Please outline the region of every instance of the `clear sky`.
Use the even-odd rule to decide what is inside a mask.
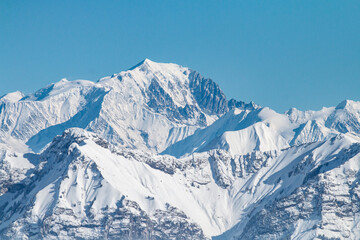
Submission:
[[[86,79],[95,81],[101,77],[110,75],[127,69],[146,58],[159,62],[172,62],[187,66],[216,81],[228,97],[248,102],[252,100],[261,105],[270,107],[282,113],[293,106],[302,110],[311,109],[317,110],[324,106],[333,106],[345,99],[360,100],[360,1],[303,0],[295,1],[213,1],[209,0],[203,1],[190,0],[178,1],[165,0],[161,1],[119,1],[66,0],[60,1],[34,1],[0,0],[0,95],[18,90],[28,93],[32,92],[64,77],[70,80]]]

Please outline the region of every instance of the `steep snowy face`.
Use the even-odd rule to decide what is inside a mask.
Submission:
[[[325,108],[319,111],[307,111],[303,112],[293,108],[289,110],[286,114],[291,122],[298,124],[298,128],[294,129],[295,135],[290,144],[300,144],[319,141],[330,138],[340,133],[345,133],[350,132],[353,134],[360,135],[360,103],[349,100],[346,100],[337,105],[337,107]]]
[[[325,126],[332,128],[342,133],[350,132],[359,133],[360,133],[360,121],[359,123],[360,115],[360,103],[349,100],[346,100],[342,102],[336,107],[334,112],[326,119]]]
[[[268,108],[258,108],[250,110],[235,109],[230,111],[212,125],[204,129],[198,131],[193,135],[171,146],[163,152],[167,154],[173,155],[178,157],[196,152],[201,152],[213,149],[222,149],[227,151],[234,155],[242,155],[250,153],[254,151],[264,151],[279,150],[289,146],[287,139],[291,138],[293,126],[286,116],[277,113]]]
[[[315,120],[308,120],[308,121],[300,125],[298,128],[294,129],[295,135],[293,139],[291,140],[290,144],[293,145],[302,145],[300,144],[315,142],[324,140],[329,137],[334,136],[337,134],[336,130],[327,128],[322,124]]]

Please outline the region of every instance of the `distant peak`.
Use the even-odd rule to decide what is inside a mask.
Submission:
[[[8,93],[1,97],[0,98],[2,100],[12,102],[16,102],[23,98],[25,96],[22,92],[18,91],[16,91],[14,92]]]
[[[141,66],[149,66],[149,65],[154,63],[154,62],[147,58],[146,58],[134,66],[129,69],[130,70],[132,70]]]
[[[141,65],[154,63],[154,62],[147,58],[146,58],[139,63],[136,65]]]
[[[345,100],[343,101],[336,106],[336,109],[344,109],[350,104],[351,104],[352,101],[348,100]]]
[[[150,63],[154,61],[149,60],[151,59],[146,58],[141,62],[146,63]]]
[[[290,115],[294,113],[297,113],[301,111],[297,109],[298,108],[293,107],[291,108],[287,111],[286,110],[285,114]]]
[[[61,80],[53,84],[55,88],[56,87],[63,86],[65,84],[69,82],[70,81],[65,78],[62,78]]]
[[[336,109],[360,109],[360,102],[356,102],[351,100],[345,100],[343,101],[336,106]]]

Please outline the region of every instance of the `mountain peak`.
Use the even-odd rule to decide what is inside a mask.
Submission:
[[[14,91],[16,92],[12,92],[4,95],[5,96],[0,97],[0,102],[1,100],[11,102],[16,102],[23,98],[24,96],[24,94],[23,93],[19,91]]]
[[[142,66],[146,66],[148,67],[152,64],[156,64],[156,62],[154,62],[147,58],[146,58],[134,66],[129,69],[129,70],[133,70],[137,68]]]
[[[343,109],[349,104],[349,100],[343,100],[343,101],[339,103],[336,107],[336,109]]]
[[[360,110],[360,103],[358,102],[357,102],[350,100],[345,100],[343,101],[336,106],[336,109],[348,109],[348,110],[352,109],[356,110]]]
[[[146,58],[141,62],[146,63],[152,63],[154,61],[149,60],[151,59]]]

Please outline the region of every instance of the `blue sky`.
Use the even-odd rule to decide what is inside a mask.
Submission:
[[[248,102],[252,100],[261,105],[283,112],[291,107],[319,110],[322,106],[333,106],[345,99],[360,100],[360,1],[223,1],[135,1],[84,1],[34,1],[0,0],[0,95],[17,90],[29,93],[65,77],[70,80],[79,79],[95,80],[127,69],[146,58],[160,62],[174,62],[191,68],[216,81],[228,97]]]

